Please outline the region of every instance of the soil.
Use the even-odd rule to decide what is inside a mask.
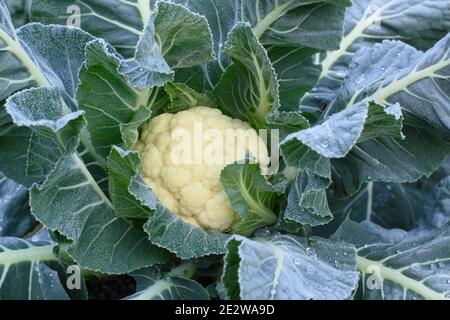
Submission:
[[[89,295],[89,300],[114,300],[121,299],[132,294],[136,292],[136,284],[134,279],[129,276],[124,275],[122,276],[110,276],[105,278],[99,279],[91,279],[88,281],[86,283]]]

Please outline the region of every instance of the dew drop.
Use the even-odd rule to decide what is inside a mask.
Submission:
[[[414,263],[411,265],[411,269],[415,271],[421,270],[420,269],[420,264],[418,263]]]
[[[329,147],[329,143],[327,141],[323,141],[323,143],[322,141],[320,145],[322,146],[320,147],[327,148]]]
[[[273,288],[270,292],[272,296],[276,295],[277,291],[274,289]]]
[[[365,78],[365,76],[364,75],[360,75],[362,76],[357,77],[354,82],[359,85],[360,84],[362,84],[364,82]]]
[[[314,266],[310,265],[309,264],[306,268],[306,272],[311,275],[312,273],[313,275],[315,270]]]

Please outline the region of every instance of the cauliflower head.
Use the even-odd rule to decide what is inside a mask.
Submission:
[[[146,182],[152,189],[158,197],[162,204],[185,221],[203,229],[224,232],[228,231],[240,220],[239,216],[232,208],[220,180],[221,172],[226,165],[241,161],[250,155],[263,168],[269,165],[269,157],[267,147],[263,140],[254,129],[250,127],[248,123],[223,115],[220,110],[206,107],[196,107],[174,114],[162,114],[149,121],[144,127],[136,147],[141,156],[142,161],[141,172]]]

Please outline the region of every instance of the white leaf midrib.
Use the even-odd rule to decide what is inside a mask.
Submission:
[[[391,82],[390,84],[383,88],[378,89],[372,96],[375,100],[385,102],[387,103],[388,98],[400,92],[406,90],[410,86],[415,83],[427,78],[433,78],[436,74],[436,72],[449,66],[450,66],[450,59],[446,57],[448,56],[448,51],[444,53],[444,54],[442,59],[437,63],[418,71],[417,68],[419,64],[424,60],[422,58],[417,64],[415,69],[410,73],[406,76],[399,80]]]
[[[379,271],[379,276],[381,277],[381,281],[387,280],[392,282],[400,286],[406,290],[409,290],[418,294],[426,299],[433,300],[448,300],[445,294],[437,292],[432,289],[428,287],[423,283],[415,280],[405,275],[399,270],[386,266],[382,263],[378,261],[370,260],[366,258],[361,256],[357,256],[357,262],[358,270],[363,273],[371,273],[367,271],[373,270],[374,265]],[[365,282],[361,285],[365,286]],[[383,286],[383,283],[380,284]]]
[[[39,86],[44,87],[50,86],[49,82],[44,76],[41,71],[35,63],[26,53],[24,49],[20,46],[19,41],[12,38],[0,27],[0,39],[4,41],[6,45],[4,48],[12,53],[29,72],[32,78]]]
[[[294,1],[295,0],[292,0],[280,6],[278,6],[264,17],[265,18],[260,19],[256,25],[253,29],[254,33],[255,34],[257,38],[259,38],[269,29],[272,24],[285,14],[289,7]]]
[[[90,12],[91,13],[87,13],[81,14],[81,17],[88,16],[92,16],[96,17],[101,20],[109,23],[136,35],[139,36],[143,34],[143,31],[138,30],[132,27],[115,20],[112,20],[98,13],[89,6],[88,4],[81,0],[77,0],[78,3],[86,7]],[[139,11],[139,6],[138,9]]]
[[[338,50],[327,52],[325,59],[321,62],[322,68],[322,72],[320,78],[326,77],[330,71],[333,65],[343,56],[350,54],[349,49],[356,41],[364,35],[364,31],[366,30],[368,26],[372,25],[376,22],[380,15],[382,11],[389,7],[390,1],[382,7],[379,8],[369,16],[366,18],[368,11],[364,12],[361,19],[347,35],[342,38],[340,46]]]
[[[150,1],[152,0],[137,0],[137,7],[141,15],[141,19],[142,19],[144,30],[152,14],[152,11],[150,5]]]
[[[129,298],[129,300],[151,300],[158,296],[162,298],[163,297],[163,293],[168,290],[172,290],[170,289],[176,286],[175,285],[172,281],[167,281],[164,279],[156,281],[153,285],[152,285],[148,288],[144,290]]]
[[[12,265],[17,264],[23,262],[33,262],[35,263],[45,261],[54,261],[58,260],[53,251],[54,245],[49,245],[45,246],[31,246],[27,248],[23,249],[8,249],[2,246],[2,249],[5,251],[0,252],[0,265]]]

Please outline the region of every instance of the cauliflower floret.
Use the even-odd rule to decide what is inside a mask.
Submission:
[[[141,172],[145,180],[165,206],[185,221],[203,229],[225,232],[231,229],[234,224],[239,222],[239,216],[232,208],[220,180],[221,171],[227,165],[242,160],[249,154],[263,167],[267,167],[269,160],[268,150],[262,138],[247,123],[223,115],[220,110],[204,107],[197,107],[175,114],[164,114],[156,117],[145,125],[139,141],[136,146],[136,150],[141,154],[142,164]]]

